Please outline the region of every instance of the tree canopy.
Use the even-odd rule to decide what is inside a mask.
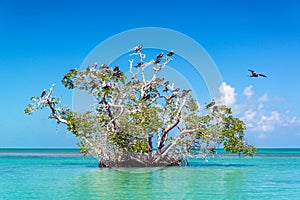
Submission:
[[[80,139],[79,145],[81,152],[85,155],[91,155],[99,159],[99,167],[127,167],[138,166],[142,167],[153,166],[186,165],[188,157],[205,157],[215,152],[216,147],[223,147],[227,152],[236,153],[242,153],[247,156],[252,156],[256,151],[255,147],[246,143],[244,137],[245,124],[239,119],[234,117],[230,108],[223,105],[217,105],[213,102],[205,106],[205,114],[201,114],[199,105],[193,96],[191,90],[177,88],[164,77],[160,77],[160,72],[165,69],[172,59],[174,52],[161,53],[154,58],[146,61],[145,56],[142,52],[142,44],[133,49],[129,63],[129,78],[124,73],[117,65],[112,67],[105,64],[89,66],[85,69],[80,71],[76,69],[71,70],[64,75],[61,82],[66,88],[83,90],[93,97],[96,103],[91,110],[84,112],[73,112],[68,105],[63,105],[60,98],[53,95],[54,84],[48,91],[43,91],[41,96],[31,97],[31,102],[25,109],[25,113],[30,115],[35,111],[40,109],[49,108],[50,112],[49,118],[55,119],[59,123],[65,124],[67,129]],[[152,69],[147,71],[150,78],[144,74],[146,69]]]

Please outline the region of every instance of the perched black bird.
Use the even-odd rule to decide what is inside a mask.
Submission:
[[[46,94],[46,90],[45,88],[42,92],[41,97],[42,99]]]
[[[120,71],[119,67],[117,66],[115,66],[113,70],[114,72],[119,71]]]
[[[156,59],[154,63],[155,64],[157,64],[161,62],[161,59]]]
[[[106,90],[110,90],[112,87],[108,84],[106,84],[102,86],[102,89]]]
[[[103,64],[99,67],[103,69],[108,69],[108,66],[105,64]]]
[[[163,52],[159,54],[156,58],[157,59],[161,59],[163,57],[164,53]]]
[[[113,70],[113,76],[119,77],[122,73],[118,66],[115,66]]]
[[[139,62],[139,64],[138,62],[136,66],[133,66],[136,68],[141,67],[144,63],[143,62]]]
[[[186,96],[189,92],[191,92],[190,88],[189,90],[185,90],[185,88],[182,92],[182,97]]]
[[[145,101],[149,99],[150,99],[150,94],[144,94],[142,98],[144,99],[142,100],[146,100]]]
[[[177,89],[175,89],[171,91],[176,93],[179,92],[180,88],[175,88]]]
[[[138,53],[139,53],[143,46],[141,45],[139,45],[135,47],[135,51]]]
[[[218,112],[219,108],[218,106],[213,106],[213,112]]]
[[[259,74],[254,71],[254,70],[249,69],[247,70],[251,72],[251,76],[248,77],[259,77],[257,76],[267,77],[267,76],[263,74]]]
[[[169,57],[173,56],[174,55],[174,51],[172,50],[166,55]]]
[[[215,105],[215,102],[213,98],[211,103],[210,101],[209,105],[208,103],[205,108],[207,109]]]
[[[75,68],[70,70],[71,73],[76,72],[77,72],[77,69]]]
[[[167,92],[168,90],[169,81],[167,81],[163,84],[165,85],[163,92]]]
[[[97,63],[96,61],[92,67],[92,68],[94,71],[97,67]]]

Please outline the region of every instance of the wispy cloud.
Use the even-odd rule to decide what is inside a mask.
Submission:
[[[253,86],[251,85],[250,85],[243,90],[243,95],[249,98],[253,96],[254,92],[253,90]]]
[[[268,94],[266,92],[263,96],[258,99],[260,102],[268,102],[269,100]]]
[[[220,86],[219,90],[221,97],[218,99],[217,103],[228,105],[233,108],[234,113],[243,120],[246,124],[249,131],[254,131],[260,133],[256,136],[261,139],[268,137],[267,136],[267,132],[271,132],[281,127],[285,127],[300,126],[300,117],[296,116],[291,116],[291,114],[287,111],[283,113],[277,110],[269,111],[265,109],[265,103],[270,102],[269,95],[266,93],[259,98],[255,98],[254,95],[255,94],[254,89],[252,85],[250,85],[243,90],[242,95],[246,96],[248,100],[244,103],[236,102],[236,96],[239,96],[235,92],[235,88],[229,85],[228,86],[225,82]]]
[[[268,116],[262,115],[257,123],[257,130],[265,132],[273,131],[274,130],[276,125],[280,123],[281,119],[280,118],[280,114],[276,111],[272,111],[270,115]]]

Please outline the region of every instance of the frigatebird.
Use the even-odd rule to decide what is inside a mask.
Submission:
[[[173,56],[174,55],[174,51],[172,50],[166,55],[169,57]]]
[[[143,62],[139,62],[139,64],[138,62],[136,66],[133,66],[136,68],[141,67],[144,63]]]
[[[122,73],[118,66],[115,66],[113,70],[113,76],[119,77]]]
[[[115,66],[113,70],[115,72],[120,71],[119,67],[117,66]]]
[[[163,92],[167,92],[168,90],[169,81],[166,81],[164,84],[164,88]]]
[[[175,89],[171,91],[176,93],[179,92],[180,88],[175,88],[177,89]]]
[[[71,73],[76,72],[77,72],[77,68],[72,69],[70,71]]]
[[[191,92],[190,88],[189,90],[185,90],[185,88],[182,92],[182,96],[181,97],[187,96],[186,95],[190,92]]]
[[[143,46],[141,45],[139,45],[135,47],[135,51],[138,53],[140,53],[140,49],[141,50]]]
[[[103,64],[99,67],[102,69],[108,69],[108,66],[105,64]]]
[[[208,104],[207,104],[205,108],[207,109],[215,105],[215,102],[213,98],[212,101]]]
[[[155,64],[157,64],[161,62],[161,59],[157,58],[154,63]]]
[[[251,76],[248,77],[259,77],[257,76],[268,77],[266,75],[257,73],[253,70],[249,69],[247,70],[251,72]]]
[[[92,70],[95,70],[97,67],[97,63],[96,61],[92,67]]]
[[[142,98],[143,100],[148,101],[146,100],[150,99],[151,95],[150,97],[150,94],[144,94]]]
[[[46,94],[46,90],[45,88],[42,92],[41,97],[42,99]]]
[[[159,54],[156,58],[157,59],[161,59],[163,57],[164,53],[163,52]]]

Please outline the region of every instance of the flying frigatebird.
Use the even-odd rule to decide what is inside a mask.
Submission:
[[[248,77],[259,77],[257,76],[268,77],[266,75],[257,73],[253,70],[249,69],[247,70],[251,72],[251,76]]]

